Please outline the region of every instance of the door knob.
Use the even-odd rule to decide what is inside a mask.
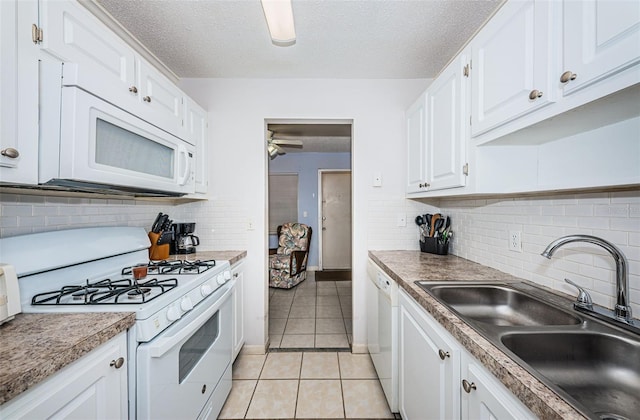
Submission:
[[[466,379],[463,379],[462,384],[463,388],[466,393],[470,393],[472,390],[476,390],[477,388],[474,382],[469,383]]]

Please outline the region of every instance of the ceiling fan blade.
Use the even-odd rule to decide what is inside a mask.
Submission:
[[[290,139],[273,139],[272,142],[273,143],[277,145],[294,146],[302,146],[303,144],[304,143],[300,140]]]

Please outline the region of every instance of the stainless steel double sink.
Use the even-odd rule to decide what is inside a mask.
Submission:
[[[500,349],[511,356],[529,372],[562,396],[585,416],[596,419],[631,419],[640,417],[640,335],[612,325],[574,310],[570,301],[554,294],[526,283],[450,282],[417,281],[417,285],[454,312],[468,324]]]

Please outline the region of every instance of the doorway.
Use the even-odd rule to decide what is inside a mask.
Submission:
[[[311,238],[306,269],[306,278],[289,288],[281,287],[274,281],[268,291],[268,305],[269,351],[297,351],[307,349],[331,349],[341,351],[350,351],[352,328],[352,288],[350,277],[345,281],[337,281],[333,278],[319,281],[318,274],[331,271],[351,269],[351,155],[352,121],[320,120],[309,121],[283,120],[267,120],[265,124],[265,138],[268,163],[268,175],[271,180],[282,179],[276,174],[297,175],[298,183],[297,206],[297,219],[290,221],[305,224],[311,228]],[[269,247],[269,276],[271,276],[271,260],[275,261],[279,243],[278,236],[271,232],[268,239]],[[278,206],[268,203],[269,230],[273,231],[272,214]],[[342,243],[341,251],[332,253],[331,243]],[[322,228],[330,228],[331,235],[324,237]],[[324,201],[329,205],[321,208],[320,201]],[[323,190],[327,195],[324,200],[320,198]],[[267,197],[272,196],[269,184]],[[326,217],[325,224],[321,223],[321,217]],[[339,229],[343,235],[335,237]],[[322,263],[326,269],[321,272]]]

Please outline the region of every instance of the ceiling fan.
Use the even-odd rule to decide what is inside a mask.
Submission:
[[[302,141],[297,139],[276,138],[274,132],[270,130],[267,130],[268,134],[268,140],[267,138],[268,148],[267,146],[268,153],[271,159],[273,159],[279,155],[286,154],[285,150],[280,146],[297,147],[302,147],[303,145]]]

